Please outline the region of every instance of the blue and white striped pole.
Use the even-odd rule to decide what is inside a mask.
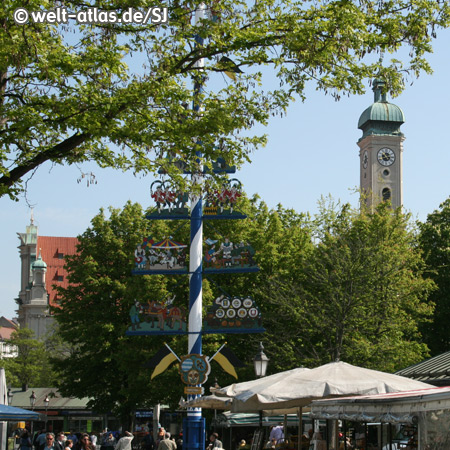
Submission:
[[[190,287],[189,291],[188,350],[188,354],[202,354],[202,276],[203,234],[202,209],[202,199],[201,192],[197,193],[193,193],[191,197],[191,217],[189,267]],[[201,408],[188,408],[186,421],[184,427],[184,445],[187,450],[204,450],[205,446],[205,421],[201,414]],[[201,4],[195,14],[195,24],[205,17],[206,9],[205,4]],[[201,186],[202,181],[202,167],[200,167],[199,172],[192,175],[192,180],[194,185]],[[194,88],[194,94],[197,95],[201,93],[203,88],[203,81],[200,73]],[[196,99],[193,106],[194,110],[201,111],[201,106],[200,101]],[[196,66],[200,72],[204,66],[203,58],[196,63]],[[202,37],[196,36],[196,45],[202,46],[203,42]],[[187,400],[195,399],[196,395],[190,395]],[[201,152],[199,150],[196,155],[201,156]],[[200,136],[197,143],[200,144]]]

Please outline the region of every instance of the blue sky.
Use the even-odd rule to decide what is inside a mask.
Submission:
[[[303,103],[299,101],[290,106],[287,117],[272,119],[267,127],[256,130],[269,135],[269,144],[252,155],[253,162],[244,166],[235,176],[241,181],[248,195],[256,193],[272,208],[279,203],[300,212],[316,212],[318,198],[331,194],[334,198],[356,204],[358,199],[353,190],[359,186],[359,149],[356,143],[362,134],[357,128],[359,116],[374,100],[370,87],[365,95],[342,99],[338,102],[311,87],[307,92],[307,100]],[[406,122],[401,128],[405,136],[403,162],[403,185],[404,207],[422,221],[450,195],[450,148],[449,141],[450,123],[448,110],[450,105],[450,29],[439,34],[434,46],[434,53],[428,57],[435,74],[422,76],[406,87],[404,93],[395,99],[388,99],[403,109]],[[34,206],[34,216],[41,235],[60,236],[75,236],[82,233],[101,207],[121,207],[130,199],[146,207],[152,205],[148,190],[154,178],[150,176],[138,178],[115,171],[98,169],[95,165],[82,165],[82,171],[95,173],[97,184],[87,187],[85,182],[77,183],[80,173],[76,167],[52,167],[47,163],[39,169],[29,184],[28,200]],[[15,202],[3,197],[0,201],[1,220],[0,224],[2,257],[0,261],[0,314],[10,318],[15,316],[16,305],[13,299],[19,295],[20,267],[17,232],[23,232],[30,219],[30,211],[25,200]]]

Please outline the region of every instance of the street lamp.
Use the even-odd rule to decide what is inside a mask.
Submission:
[[[32,391],[32,393],[29,398],[30,400],[30,405],[32,409],[33,411],[35,406],[36,400],[36,396],[34,391]]]
[[[32,393],[29,398],[30,400],[30,405],[33,411],[35,406],[36,400],[36,396],[34,391],[32,391]],[[31,419],[30,426],[31,438],[33,438],[33,419]]]
[[[260,346],[259,351],[255,356],[253,360],[254,364],[254,368],[256,377],[261,378],[265,376],[267,370],[269,359],[264,352],[264,348],[262,342],[260,342]],[[259,426],[262,430],[262,424],[263,412],[261,409],[259,412]]]
[[[47,432],[47,420],[48,422],[47,410],[49,405],[49,401],[50,401],[48,396],[47,394],[44,400],[45,412],[45,429]]]
[[[13,394],[10,386],[8,389],[7,395],[8,399],[8,405],[10,405],[11,407],[13,396]]]
[[[264,377],[266,374],[267,369],[269,361],[269,359],[265,354],[263,350],[264,350],[264,348],[262,342],[260,342],[260,346],[259,351],[255,356],[253,360],[254,362],[255,375],[259,378]]]

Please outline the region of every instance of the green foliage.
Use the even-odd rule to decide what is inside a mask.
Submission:
[[[271,360],[270,373],[303,365],[318,365],[338,358],[362,366],[390,371],[409,365],[425,356],[428,348],[421,341],[417,326],[432,314],[432,304],[424,302],[435,284],[423,277],[425,266],[407,215],[382,203],[374,212],[353,210],[347,205],[333,207],[323,203],[316,219],[279,206],[272,210],[257,198],[242,197],[239,209],[249,217],[239,221],[204,221],[204,238],[228,237],[232,242],[249,242],[254,247],[260,273],[207,275],[203,285],[203,316],[216,297],[225,292],[232,296],[252,295],[261,310],[266,331],[263,335],[248,334],[208,335],[203,336],[203,353],[211,357],[224,341],[247,366],[238,370],[240,381],[254,377],[252,361],[261,339]],[[127,203],[122,210],[110,209],[108,218],[102,210],[92,221],[91,227],[79,237],[78,254],[67,258],[70,287],[59,289],[62,308],[54,311],[58,326],[58,337],[69,343],[63,357],[54,361],[59,373],[60,388],[64,395],[92,396],[92,407],[97,411],[113,411],[126,422],[134,409],[162,402],[175,406],[182,393],[177,364],[150,382],[151,369],[143,366],[164,343],[160,336],[125,336],[130,323],[130,308],[137,298],[142,304],[176,294],[175,304],[188,309],[188,276],[132,276],[134,250],[146,235],[158,240],[168,236],[186,244],[189,240],[189,224],[178,221],[145,220],[140,205]],[[236,381],[213,362],[207,389],[216,379],[223,386]],[[180,356],[186,354],[187,342],[185,335],[170,338],[170,347]],[[62,348],[57,339],[55,348]]]
[[[294,98],[305,98],[305,86],[310,83],[337,98],[344,94],[364,93],[364,80],[377,76],[384,79],[392,95],[400,92],[407,78],[431,70],[425,59],[437,30],[449,24],[450,4],[433,0],[380,2],[373,0],[321,0],[314,2],[295,0],[227,0],[213,1],[206,4],[206,17],[195,24],[192,15],[202,2],[196,0],[181,5],[177,0],[168,3],[169,19],[167,24],[35,24],[17,25],[13,20],[13,11],[24,3],[18,0],[4,0],[0,6],[0,194],[15,198],[23,188],[23,180],[43,163],[70,164],[93,160],[100,166],[145,173],[164,167],[178,183],[183,184],[180,172],[160,156],[170,154],[181,159],[191,168],[196,168],[197,136],[202,138],[203,163],[209,165],[221,155],[230,163],[240,164],[249,159],[250,151],[265,143],[265,136],[252,136],[248,131],[256,123],[266,124],[270,116],[284,111]],[[94,6],[121,14],[131,7],[142,10],[155,5],[148,0],[66,0],[64,6],[70,14]],[[219,61],[226,55],[245,73],[230,82],[222,74],[231,68]],[[47,10],[55,6],[50,0],[31,0],[25,4],[29,11]],[[405,59],[380,62],[379,53],[394,53],[402,47],[406,47]],[[278,80],[271,91],[267,91],[266,75]],[[196,95],[193,83],[203,81],[205,89]],[[203,106],[202,112],[185,107],[194,102]],[[194,45],[195,34],[205,39],[202,45]],[[199,65],[203,59],[205,66],[200,72]]]
[[[62,358],[53,360],[60,373],[60,388],[64,395],[87,396],[93,397],[92,406],[98,412],[113,411],[125,424],[129,422],[130,414],[138,406],[145,406],[145,401],[164,401],[166,396],[170,395],[170,389],[163,389],[162,381],[156,382],[157,389],[150,389],[149,370],[142,366],[164,344],[161,339],[142,336],[128,337],[125,332],[130,322],[129,310],[136,298],[142,301],[159,299],[165,295],[167,282],[160,277],[132,277],[131,272],[134,266],[133,255],[136,247],[148,233],[148,221],[143,218],[143,211],[139,205],[127,203],[123,210],[110,209],[108,218],[103,210],[93,218],[91,227],[79,237],[78,254],[66,258],[70,284],[67,289],[60,288],[61,308],[55,308],[54,312],[58,325],[57,334],[71,346],[70,351]]]
[[[450,304],[449,300],[450,296],[450,199],[446,199],[440,206],[439,209],[428,215],[427,219],[424,223],[420,223],[420,245],[423,250],[425,258],[429,271],[428,275],[437,284],[437,290],[432,293],[429,300],[436,305],[432,321],[423,325],[422,330],[424,335],[424,339],[430,349],[432,356],[448,351],[450,347],[450,337],[448,331],[448,325],[450,318]]]
[[[409,217],[402,214],[400,210],[394,211],[383,202],[372,212],[351,210],[348,204],[334,209],[322,209],[316,221],[314,249],[288,277],[276,276],[260,289],[265,301],[273,304],[284,319],[282,325],[279,318],[270,318],[270,332],[272,341],[279,347],[285,348],[278,335],[288,342],[290,357],[297,360],[297,365],[302,364],[313,366],[339,359],[361,366],[387,371],[393,371],[421,360],[427,353],[427,346],[421,342],[418,325],[432,314],[432,304],[425,301],[433,286],[433,282],[424,278],[425,266],[413,234],[408,227]],[[283,350],[283,357],[275,356],[278,368],[284,368],[286,361]]]
[[[50,363],[50,354],[46,349],[44,343],[38,340],[34,339],[34,332],[27,328],[21,328],[11,334],[10,344],[18,347],[18,356],[14,358],[3,358],[2,363],[6,373],[7,382],[15,386],[19,386],[26,385],[36,387],[42,387],[55,386],[57,375],[52,369]]]

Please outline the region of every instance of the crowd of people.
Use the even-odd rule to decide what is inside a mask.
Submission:
[[[73,430],[68,434],[61,432],[57,433],[56,435],[52,432],[40,430],[31,436],[28,430],[24,429],[17,437],[17,450],[132,450],[132,443],[134,436],[131,432],[125,431],[122,435],[106,430],[99,434],[77,433]],[[140,446],[142,450],[158,450],[150,433],[144,437]]]
[[[78,433],[72,430],[68,434],[63,432],[55,433],[43,430],[38,430],[32,437],[27,429],[23,430],[17,435],[15,450],[182,450],[183,446],[183,435],[181,432],[177,437],[173,436],[161,426],[155,439],[152,430],[146,432],[144,436],[135,437],[131,432],[126,431],[120,436],[116,433],[106,430],[98,434]],[[222,443],[217,433],[212,433],[209,439],[209,444],[206,450],[223,449]]]

